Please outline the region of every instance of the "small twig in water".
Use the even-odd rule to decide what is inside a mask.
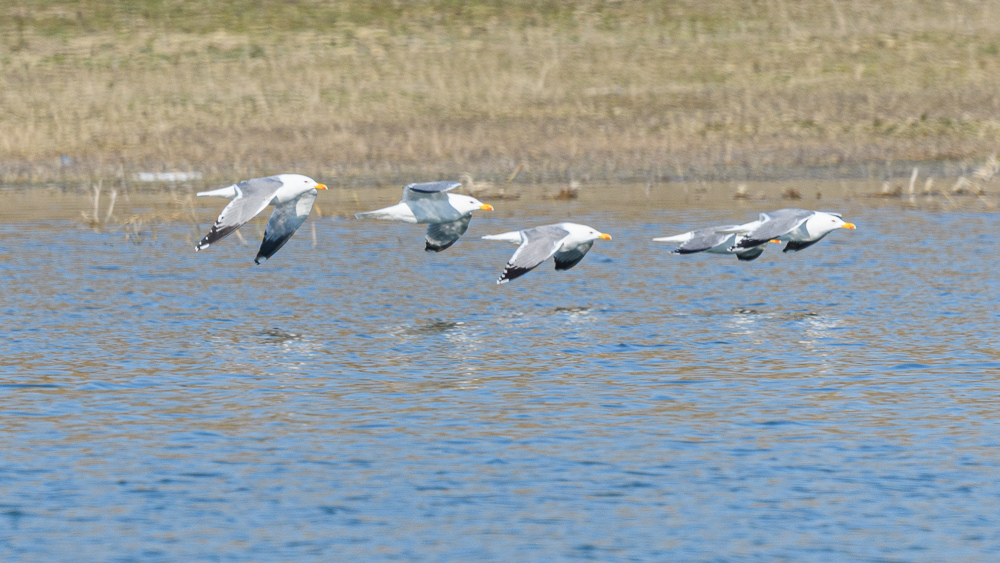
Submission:
[[[110,196],[110,201],[104,220],[104,224],[108,223],[112,216],[114,209],[118,192],[117,189],[112,189]]]
[[[102,181],[99,180],[98,184],[93,187],[95,195],[94,196],[94,206],[92,218],[92,224],[99,224],[99,203],[102,187]]]

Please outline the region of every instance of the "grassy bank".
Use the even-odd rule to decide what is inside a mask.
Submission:
[[[770,1],[515,3],[430,1],[417,3],[215,2],[13,1],[0,8],[0,183],[126,177],[140,171],[196,170],[210,181],[297,170],[331,181],[380,182],[470,175],[497,181],[522,164],[521,180],[649,178],[656,180],[703,174],[726,166],[753,173],[775,167],[836,165],[892,161],[977,160],[996,152],[1000,144],[1000,6],[990,2],[941,3],[900,0],[878,4],[832,0],[798,2]]]

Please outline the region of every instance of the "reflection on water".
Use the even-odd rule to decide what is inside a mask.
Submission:
[[[3,560],[58,559],[71,552],[86,560],[489,559],[703,559],[712,558],[928,560],[993,559],[1000,546],[993,499],[1000,495],[995,398],[1000,390],[999,294],[997,254],[969,252],[996,238],[996,215],[841,208],[860,229],[836,234],[797,255],[769,251],[752,264],[715,256],[675,256],[649,240],[664,233],[741,220],[747,212],[618,209],[599,213],[571,206],[521,211],[517,218],[477,217],[468,236],[444,254],[428,255],[409,227],[327,218],[317,219],[317,247],[297,236],[265,266],[254,266],[236,240],[194,254],[188,226],[165,224],[141,247],[61,220],[0,226],[3,338],[0,343],[0,554]],[[474,236],[549,221],[558,209],[616,235],[570,272],[555,272],[550,263],[504,287],[493,283],[511,249],[477,242]]]
[[[264,340],[276,343],[285,344],[297,341],[301,341],[304,339],[303,335],[299,333],[289,332],[279,328],[272,328],[263,330],[258,333]]]
[[[434,319],[426,322],[422,322],[414,326],[401,327],[398,331],[399,334],[407,336],[428,336],[439,335],[455,331],[466,324],[462,322],[444,321],[439,319]]]

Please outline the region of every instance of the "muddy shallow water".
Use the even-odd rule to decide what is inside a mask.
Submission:
[[[128,201],[128,213],[148,215],[133,237],[122,219],[97,230],[82,223],[87,197],[67,193],[57,214],[6,211],[0,227],[3,333],[0,345],[0,555],[3,560],[62,560],[68,552],[83,560],[440,560],[633,559],[992,560],[1000,550],[995,501],[999,495],[1000,261],[992,248],[999,216],[987,207],[911,209],[842,194],[793,202],[706,197],[696,186],[643,199],[641,186],[622,198],[606,192],[563,203],[538,197],[493,201],[499,212],[476,216],[466,237],[443,254],[424,253],[421,227],[344,218],[359,207],[390,202],[399,190],[385,190],[358,202],[338,191],[271,262],[253,266],[259,225],[245,226],[246,246],[234,237],[197,254],[192,243],[219,205],[198,199],[193,220],[178,217],[186,205],[163,195]],[[795,255],[772,247],[755,263],[716,256],[675,256],[649,239],[705,225],[750,220],[758,211],[791,205],[841,211],[857,225]],[[565,218],[610,232],[573,271],[555,272],[550,263],[503,287],[493,283],[514,246],[475,237]]]

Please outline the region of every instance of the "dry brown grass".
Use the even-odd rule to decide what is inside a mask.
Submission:
[[[190,14],[104,14],[107,21],[91,18],[86,10],[116,5],[110,2],[14,3],[0,33],[0,182],[129,178],[137,171],[199,170],[208,183],[293,170],[343,184],[382,183],[469,175],[500,184],[520,164],[518,181],[655,180],[695,176],[731,166],[750,176],[769,167],[904,161],[983,159],[997,151],[1000,132],[1000,6],[988,1],[955,4],[898,0],[871,5],[855,1],[727,1],[652,3],[627,0],[613,3],[589,2],[545,10],[527,3],[508,13],[488,3],[453,16],[454,4],[422,4],[387,14],[318,11],[299,31],[285,19],[247,24],[248,18],[203,25]],[[292,4],[295,14],[324,4]]]

